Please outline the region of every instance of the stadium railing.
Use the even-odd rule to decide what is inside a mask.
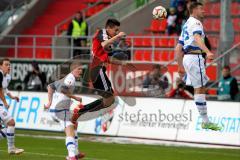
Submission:
[[[39,35],[5,35],[7,36],[0,35],[0,38],[3,38],[7,41],[3,42],[0,42],[0,50],[5,49],[7,53],[5,54],[9,57],[17,58],[48,59],[66,59],[73,58],[75,49],[80,49],[78,50],[84,51],[90,54],[90,52],[92,41],[92,36],[86,36],[81,38],[87,38],[87,46],[83,47],[77,47],[73,45],[73,41],[72,37],[68,36],[61,36]],[[159,62],[161,61],[168,62],[174,59],[174,46],[176,45],[178,37],[160,36],[152,36],[127,36],[125,40],[125,46],[116,45],[113,50],[117,52],[121,51],[130,53],[130,61],[138,62]],[[69,45],[69,39],[71,43]]]
[[[225,64],[224,61],[225,58],[229,59],[230,58],[235,60],[235,63],[229,63],[229,65],[231,68],[231,73],[239,82],[240,80],[240,59],[239,55],[240,51],[240,43],[237,43],[231,48],[226,51],[218,56],[217,58],[212,61],[213,62],[208,63],[206,67],[207,67],[218,64],[216,65],[220,67],[218,67],[218,79],[212,83],[207,87],[207,90],[211,90],[214,89],[216,93],[217,85],[220,80],[220,72],[222,68],[219,66],[223,66]],[[234,60],[230,60],[230,62],[232,61]],[[231,58],[230,56],[231,54]]]

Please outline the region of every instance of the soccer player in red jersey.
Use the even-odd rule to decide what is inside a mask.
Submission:
[[[92,53],[93,57],[91,65],[91,70],[90,75],[92,83],[94,88],[102,98],[98,99],[95,101],[89,104],[85,105],[80,105],[78,109],[76,108],[74,111],[73,122],[77,120],[79,116],[87,112],[97,111],[104,108],[110,107],[114,102],[115,101],[114,92],[112,88],[112,85],[109,79],[106,74],[106,65],[110,63],[121,64],[125,62],[115,61],[110,61],[108,51],[112,49],[113,44],[118,42],[121,39],[125,38],[126,34],[123,32],[119,31],[120,26],[120,22],[118,20],[114,19],[108,19],[105,25],[105,29],[98,29],[93,38],[92,47]]]

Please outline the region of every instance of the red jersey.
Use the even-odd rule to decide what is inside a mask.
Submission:
[[[109,37],[107,33],[106,29],[102,29],[98,31],[97,31],[94,36],[93,38],[92,45],[92,52],[93,56],[102,62],[108,62],[109,60],[108,54],[104,49],[101,44],[103,42],[109,39]]]

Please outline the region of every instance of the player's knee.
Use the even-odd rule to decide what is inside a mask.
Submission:
[[[74,125],[74,130],[77,130],[78,126],[78,122],[73,123]]]
[[[7,126],[15,126],[15,122],[14,119],[12,119],[7,122]]]
[[[107,100],[106,98],[104,103],[106,106],[110,106],[114,103],[115,99],[114,96],[110,96],[112,97],[108,97]]]

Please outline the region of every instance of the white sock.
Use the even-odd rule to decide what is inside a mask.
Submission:
[[[206,99],[206,95],[204,94],[195,94],[194,97],[195,103],[198,109],[199,113],[202,118],[202,120],[204,123],[208,123],[209,121],[209,119],[207,113]]]
[[[71,157],[75,157],[76,153],[76,150],[75,141],[74,137],[66,137],[66,145],[68,152],[68,156]]]
[[[8,149],[14,148],[15,146],[14,147],[15,139],[15,127],[13,126],[8,126],[7,129],[7,137],[8,145]]]
[[[7,134],[7,128],[4,128],[0,130],[0,140],[6,138]]]
[[[75,131],[75,143],[76,149],[76,153],[79,154],[78,145],[78,134],[76,129]]]

